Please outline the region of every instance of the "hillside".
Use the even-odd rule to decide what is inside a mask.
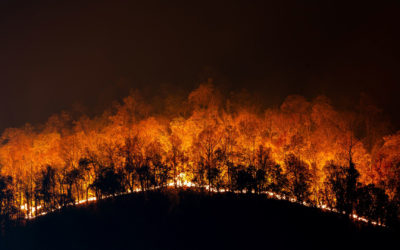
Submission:
[[[188,190],[169,190],[161,192],[136,193],[64,209],[28,222],[24,225],[12,229],[1,242],[1,249],[158,249],[256,249],[321,248],[330,247],[339,249],[351,246],[372,246],[372,243],[387,244],[395,240],[395,233],[386,229],[369,226],[363,223],[356,224],[336,215],[284,201],[267,199],[263,196],[201,193]]]

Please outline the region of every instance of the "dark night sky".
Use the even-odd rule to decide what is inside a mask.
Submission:
[[[264,94],[266,103],[277,104],[290,94],[300,94],[310,97],[323,93],[338,102],[348,102],[364,92],[374,98],[377,104],[388,112],[396,124],[400,124],[399,99],[400,81],[399,25],[400,1],[380,1],[339,4],[335,1],[261,1],[227,1],[223,3],[215,1],[140,1],[145,3],[135,3],[131,1],[39,1],[0,0],[0,128],[44,121],[50,114],[67,109],[78,102],[92,110],[99,109],[114,99],[127,95],[130,88],[155,89],[171,84],[186,91],[195,88],[206,76],[214,77],[216,85],[221,84],[231,89],[246,89]]]

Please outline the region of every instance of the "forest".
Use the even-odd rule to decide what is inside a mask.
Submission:
[[[326,208],[350,216],[356,215],[380,225],[398,228],[400,208],[400,131],[395,131],[382,111],[366,98],[361,98],[353,108],[345,108],[333,105],[330,99],[322,95],[307,101],[305,97],[294,95],[288,96],[280,106],[265,108],[247,93],[225,93],[209,82],[201,85],[185,97],[171,94],[156,101],[145,98],[137,91],[133,91],[120,102],[116,102],[101,114],[90,116],[83,113],[63,112],[51,116],[45,123],[33,126],[29,124],[19,128],[7,128],[0,137],[0,222],[2,227],[11,221],[31,218],[59,208],[90,200],[119,195],[124,193],[189,186],[205,192],[266,193],[300,203]]]

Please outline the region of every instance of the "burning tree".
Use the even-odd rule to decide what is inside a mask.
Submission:
[[[2,196],[1,211],[12,211],[11,207],[18,208],[16,214],[30,216],[41,206],[43,211],[64,205],[127,191],[133,192],[139,189],[164,188],[168,186],[191,185],[218,191],[242,191],[261,193],[268,191],[283,196],[289,196],[300,202],[306,201],[318,205],[325,205],[350,214],[354,212],[386,223],[389,218],[398,218],[400,194],[399,164],[400,155],[400,137],[398,133],[384,136],[385,126],[376,121],[381,114],[368,103],[353,111],[336,109],[326,97],[320,96],[310,101],[300,96],[290,96],[278,107],[263,109],[253,100],[246,100],[246,94],[234,94],[224,95],[208,81],[186,97],[168,97],[165,103],[171,106],[153,108],[138,92],[133,92],[120,103],[113,106],[102,114],[94,117],[74,117],[66,112],[50,117],[47,123],[37,127],[29,126],[5,130],[1,136],[0,157],[2,176],[10,176],[10,181],[3,180],[7,185],[7,195]],[[382,203],[386,207],[383,212],[377,206]],[[182,100],[179,106],[176,100]]]

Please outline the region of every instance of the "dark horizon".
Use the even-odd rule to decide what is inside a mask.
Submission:
[[[337,3],[332,1],[302,3],[298,1],[289,1],[285,3],[267,3],[263,1],[228,3],[203,1],[199,3],[154,1],[139,4],[126,1],[34,1],[6,1],[0,2],[0,81],[2,88],[0,95],[0,130],[12,126],[20,126],[28,122],[35,123],[44,121],[52,114],[81,105],[87,107],[88,112],[99,112],[114,100],[128,95],[130,89],[139,89],[148,93],[159,93],[165,90],[173,92],[182,91],[187,93],[209,77],[213,78],[215,84],[229,90],[245,89],[251,93],[258,92],[267,105],[279,105],[287,95],[298,94],[311,98],[321,94],[328,96],[338,105],[348,105],[356,102],[362,92],[367,95],[388,114],[396,127],[400,128],[400,100],[397,96],[400,89],[399,33],[397,28],[400,3],[390,2]]]

